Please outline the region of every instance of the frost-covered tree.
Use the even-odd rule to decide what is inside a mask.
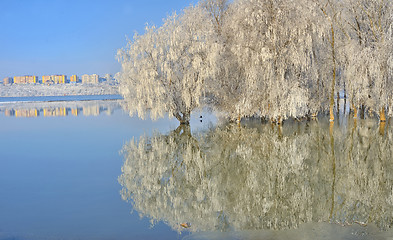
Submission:
[[[334,105],[336,92],[339,101],[339,91],[345,89],[345,83],[341,76],[342,71],[344,71],[343,58],[343,51],[347,42],[348,35],[346,25],[342,17],[345,4],[343,1],[337,0],[314,0],[318,6],[318,10],[323,16],[325,24],[323,24],[324,33],[322,39],[323,48],[319,52],[318,57],[321,63],[321,75],[322,79],[325,83],[325,88],[328,93],[329,105],[328,103],[329,117],[332,123],[334,120]]]
[[[347,15],[347,23],[350,27],[351,43],[346,52],[348,60],[348,64],[345,73],[348,83],[348,93],[354,109],[360,108],[364,109],[366,107],[378,113],[381,121],[385,121],[385,110],[388,109],[389,116],[393,114],[392,109],[393,75],[393,10],[393,5],[392,1],[384,0],[348,0],[346,3]]]
[[[234,8],[232,7],[233,3],[229,4],[229,1],[223,0],[206,0],[201,3],[207,10],[209,14],[209,21],[213,23],[214,33],[208,43],[209,51],[209,57],[212,63],[211,68],[212,78],[207,82],[206,87],[207,96],[210,101],[210,105],[215,108],[217,112],[232,120],[238,119],[241,116],[250,116],[252,111],[250,109],[250,102],[244,103],[251,98],[246,98],[250,90],[245,81],[245,69],[237,60],[233,52],[232,47],[236,44],[236,40],[233,36],[234,33],[227,27],[236,23],[233,19]]]
[[[334,106],[336,95],[338,104],[340,97],[339,92],[345,91],[354,109],[366,107],[378,113],[382,122],[385,118],[385,109],[391,116],[393,112],[393,84],[391,84],[393,71],[392,2],[387,0],[236,0],[203,0],[199,4],[187,8],[178,15],[174,14],[166,19],[162,27],[147,27],[144,35],[136,35],[126,48],[119,51],[119,59],[122,64],[122,70],[120,76],[120,90],[125,99],[125,108],[132,114],[136,112],[143,118],[148,111],[153,119],[163,117],[166,113],[177,118],[182,123],[188,123],[191,111],[207,103],[232,120],[244,117],[259,116],[280,122],[285,119],[302,117],[306,115],[329,111],[330,121],[334,121]]]
[[[226,85],[233,87],[239,93],[235,102],[231,105],[234,109],[227,112],[244,116],[259,115],[276,119],[285,119],[291,117],[299,117],[308,114],[310,110],[309,102],[312,97],[312,89],[317,86],[318,74],[318,67],[315,54],[316,42],[323,32],[315,21],[320,22],[315,12],[316,5],[314,2],[305,0],[301,1],[279,0],[260,1],[256,0],[239,0],[230,5],[230,21],[225,21],[225,33],[228,39],[231,61],[230,70],[236,69],[238,74],[229,74],[237,79]],[[312,106],[313,110],[317,110],[316,106]]]
[[[167,113],[177,118],[182,123],[188,124],[191,111],[200,106],[204,90],[205,79],[210,76],[207,58],[207,40],[212,30],[211,23],[207,21],[207,10],[200,5],[187,7],[180,15],[174,14],[167,18],[162,27],[147,27],[144,35],[136,35],[133,40],[129,42],[127,47],[118,53],[122,68],[120,79],[120,91],[125,100],[127,110],[132,114],[136,112],[143,118],[148,109],[153,120]]]

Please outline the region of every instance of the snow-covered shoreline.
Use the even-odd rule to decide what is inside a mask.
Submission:
[[[0,85],[0,97],[22,97],[45,96],[53,96],[76,95],[119,95],[118,84],[103,82],[104,83],[92,84],[84,84],[80,83],[74,84],[57,84],[53,85],[33,84],[19,85],[15,84],[11,85]]]

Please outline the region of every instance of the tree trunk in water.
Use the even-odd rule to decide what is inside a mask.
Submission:
[[[330,109],[329,114],[330,116],[329,121],[332,122],[334,121],[334,103],[332,104],[330,104]]]
[[[365,107],[362,103],[360,110],[360,117],[361,119],[365,119]]]
[[[183,118],[181,122],[179,123],[189,125],[190,121],[190,113],[189,111],[185,113],[183,113]]]
[[[331,23],[331,38],[332,36],[331,43],[332,52],[333,68],[333,76],[331,89],[330,104],[330,117],[329,121],[332,122],[334,121],[334,93],[336,78],[336,68],[335,49],[335,40],[333,23]]]
[[[282,127],[282,126],[280,123],[277,127],[278,131],[278,136],[280,140],[283,138]]]
[[[347,98],[346,89],[345,80],[344,82],[344,116],[346,113],[347,104],[346,106],[347,103]]]
[[[333,173],[332,181],[332,185],[331,190],[332,194],[331,199],[332,203],[331,204],[330,217],[329,215],[330,220],[332,220],[334,211],[335,201],[335,190],[336,172],[336,165],[335,152],[334,133],[334,122],[332,121],[331,120],[329,128],[330,142],[332,165],[332,175]]]
[[[358,117],[358,113],[357,109],[353,103],[352,102],[352,106],[354,113],[354,117],[352,118],[357,119]]]
[[[191,126],[182,124],[178,126],[173,132],[177,137],[178,138],[180,139],[180,137],[185,136],[191,136],[191,132],[190,127]]]
[[[336,99],[337,103],[337,115],[339,118],[340,112],[340,98],[339,91],[337,91],[337,101]]]
[[[385,109],[382,107],[380,111],[380,122],[386,122]]]
[[[313,113],[311,116],[311,118],[312,120],[316,120],[317,118],[318,113]]]
[[[283,117],[279,116],[277,121],[278,125],[282,125],[282,118]]]
[[[385,134],[385,128],[386,122],[382,122],[381,120],[379,128],[379,134],[382,136],[386,135]]]
[[[182,112],[182,115],[178,114],[180,113],[175,113],[174,115],[176,118],[180,123],[180,124],[184,124],[189,125],[190,119],[190,111],[186,111],[188,112]]]

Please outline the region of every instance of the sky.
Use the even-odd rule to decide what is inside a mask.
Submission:
[[[164,19],[174,11],[178,12],[191,4],[196,4],[198,0],[0,0],[0,81],[6,77],[29,75],[37,76],[59,74],[66,74],[68,78],[72,75],[95,74],[104,75],[108,73],[113,75],[121,70],[120,65],[116,59],[117,50],[126,46],[127,39],[132,39],[135,32],[143,33],[145,24],[161,26]]]

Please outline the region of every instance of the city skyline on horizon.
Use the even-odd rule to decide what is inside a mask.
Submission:
[[[28,84],[32,83],[37,84],[56,83],[75,83],[79,82],[86,83],[97,83],[103,81],[108,81],[115,80],[114,76],[108,73],[104,75],[99,75],[95,73],[91,74],[75,75],[77,74],[69,75],[62,74],[46,75],[39,76],[33,75],[15,76],[11,76],[0,79],[0,83],[5,85],[12,84]]]
[[[63,74],[69,76],[73,75],[96,74],[102,76],[109,73],[114,76],[122,68],[116,59],[117,50],[126,46],[127,38],[132,39],[135,32],[143,33],[146,24],[160,26],[162,25],[162,20],[174,11],[179,12],[185,7],[197,2],[196,0],[172,0],[166,1],[154,0],[138,1],[116,0],[111,1],[105,0],[94,1],[90,0],[58,0],[54,1],[42,0],[21,0],[17,1],[5,0],[0,2],[0,24],[5,27],[0,30],[3,36],[0,41],[0,80],[7,77],[31,75],[36,76]]]

